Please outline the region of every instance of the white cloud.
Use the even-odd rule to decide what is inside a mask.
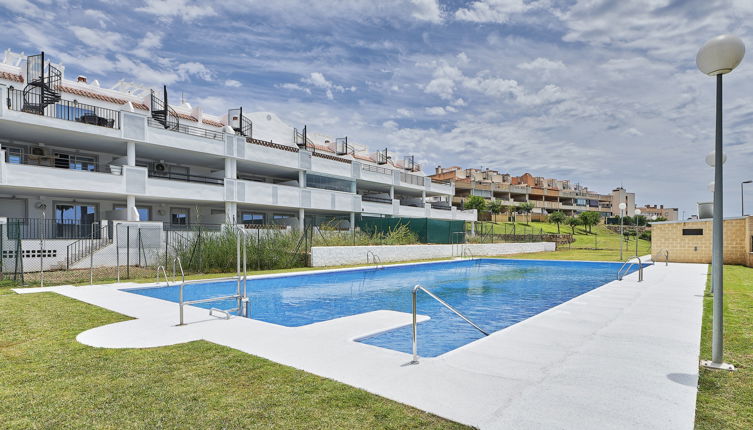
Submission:
[[[121,51],[123,47],[122,44],[122,36],[118,33],[101,30],[94,30],[89,28],[78,26],[71,26],[70,29],[77,38],[82,42],[92,47],[104,50]]]
[[[528,4],[521,0],[479,0],[472,3],[466,8],[460,8],[455,13],[455,19],[462,21],[468,21],[482,23],[507,23],[510,19],[511,15],[524,12],[534,5]]]
[[[231,79],[229,79],[225,81],[225,86],[231,87],[234,88],[238,88],[242,86],[241,82]]]
[[[438,0],[412,0],[410,1],[413,6],[413,10],[411,14],[412,17],[420,21],[428,21],[434,23],[440,23],[442,20],[442,11],[437,1]]]
[[[396,112],[399,117],[405,117],[403,118],[412,117],[413,115],[413,113],[408,109],[402,108],[398,108],[396,111]]]
[[[518,64],[518,68],[526,70],[544,71],[553,70],[561,70],[566,68],[563,62],[559,60],[555,61],[540,57],[539,57],[534,60],[529,62]]]
[[[282,84],[278,84],[277,87],[289,90],[301,91],[307,93],[307,94],[311,94],[311,90],[298,84],[294,83],[284,83]]]
[[[134,9],[137,11],[155,15],[165,20],[169,20],[178,17],[188,22],[198,18],[216,15],[215,10],[204,1],[180,0],[146,0],[144,6]]]
[[[429,107],[425,108],[426,113],[433,115],[441,116],[446,114],[447,113],[445,109],[444,108],[440,106],[435,106],[437,107]]]
[[[162,36],[163,35],[151,32],[147,32],[137,46],[132,52],[134,54],[141,57],[148,57],[152,56],[153,50],[162,47]]]
[[[382,123],[382,125],[383,127],[391,129],[397,129],[398,127],[398,123],[392,120],[389,120]]]

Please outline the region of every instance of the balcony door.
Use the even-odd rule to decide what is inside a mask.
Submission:
[[[63,239],[66,238],[72,238],[89,237],[91,234],[92,224],[98,223],[99,217],[98,205],[93,203],[55,203],[55,237]]]
[[[190,210],[187,208],[178,208],[174,207],[170,209],[170,224],[174,226],[188,226],[190,221]]]

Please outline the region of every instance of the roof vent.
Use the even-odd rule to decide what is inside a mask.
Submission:
[[[82,75],[78,75],[77,78],[77,82],[82,83],[87,83],[87,77]]]

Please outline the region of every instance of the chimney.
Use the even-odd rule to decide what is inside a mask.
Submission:
[[[77,78],[77,82],[80,83],[87,83],[87,77],[82,75],[78,75]]]
[[[436,174],[438,174],[442,173],[442,169],[441,165],[437,165],[435,170],[436,172]]]

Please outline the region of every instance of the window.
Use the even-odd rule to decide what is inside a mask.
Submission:
[[[97,205],[91,204],[72,203],[70,204],[55,204],[55,218],[58,224],[69,224],[73,223],[90,224],[95,222],[98,220]]]
[[[151,207],[147,206],[136,206],[137,211],[139,215],[139,221],[151,221]],[[124,205],[113,205],[113,209],[117,210],[121,209],[125,210],[128,208]]]
[[[14,147],[2,146],[2,150],[6,151],[5,158],[7,163],[19,164],[23,164],[23,157],[24,153],[23,148],[18,147]]]
[[[306,186],[308,187],[324,189],[336,191],[351,192],[352,181],[350,181],[334,178],[323,176],[306,174]]]
[[[171,208],[170,213],[170,223],[173,225],[189,225],[189,209],[185,208]]]
[[[59,104],[55,105],[55,109],[56,107],[55,116],[56,118],[68,120],[79,120],[83,116],[88,115],[92,116],[95,115],[93,110],[81,108]]]
[[[265,216],[263,213],[245,212],[241,212],[241,223],[244,224],[261,225],[265,224]]]
[[[684,236],[689,235],[703,235],[703,229],[683,229],[682,233]]]
[[[293,218],[293,215],[287,214],[274,214],[273,217],[273,223],[280,225],[289,223],[287,221],[291,218]]]

